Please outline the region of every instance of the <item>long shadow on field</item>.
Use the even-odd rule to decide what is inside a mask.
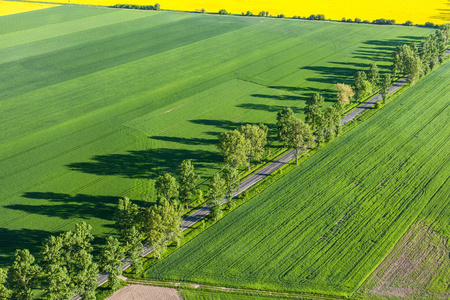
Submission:
[[[307,95],[302,95],[302,100],[307,101],[313,94],[317,93],[321,94],[325,99],[325,102],[335,102],[336,100],[336,92],[330,89],[322,89],[311,87],[302,87],[282,86],[269,86],[269,88],[283,90],[291,92],[299,92]]]
[[[308,81],[330,84],[341,83],[352,84],[354,74],[358,71],[368,69],[371,63],[376,63],[381,61],[386,62],[390,62],[392,53],[398,45],[407,44],[420,41],[423,37],[411,36],[400,36],[400,38],[383,40],[370,40],[363,42],[363,46],[357,48],[353,54],[355,58],[364,59],[368,63],[336,62],[327,62],[338,66],[306,66],[299,69],[313,71],[319,74],[319,76],[305,79]],[[381,69],[389,70],[389,66],[380,66]]]
[[[311,78],[307,78],[306,80],[312,82],[317,82],[329,84],[343,83],[347,84],[351,84],[353,80],[354,73],[359,70],[357,68],[343,67],[332,67],[328,66],[324,67],[320,66],[305,66],[300,69],[313,71],[320,74],[320,76]]]
[[[51,217],[56,217],[64,219],[79,218],[87,219],[94,218],[109,220],[113,220],[114,211],[117,205],[119,197],[109,196],[97,196],[82,194],[72,195],[61,193],[45,192],[26,192],[21,196],[30,199],[45,199],[51,202],[40,205],[32,205],[14,204],[5,206],[5,208],[16,210],[20,210],[32,214],[36,214],[45,215]]]
[[[233,130],[238,128],[243,125],[247,124],[256,125],[261,124],[259,123],[246,122],[244,123],[238,122],[240,121],[235,122],[224,120],[199,119],[189,121],[195,124],[206,125],[210,126],[215,127],[220,130],[217,130],[205,132],[203,132],[214,136],[217,136],[222,132],[226,130]],[[275,129],[275,125],[270,123],[263,123],[269,128],[269,132],[274,129]],[[239,105],[237,105],[237,107],[241,107],[246,108],[246,107]],[[281,109],[285,106],[279,106],[281,111]],[[276,111],[278,110],[273,110]]]
[[[302,95],[302,96],[283,95],[276,95],[258,94],[253,94],[250,96],[254,97],[266,99],[285,100],[294,101],[298,101],[300,100],[305,101],[306,99],[306,97]]]
[[[43,241],[52,234],[55,234],[48,231],[42,230],[27,229],[11,230],[4,228],[0,228],[0,267],[7,267],[11,265],[14,259],[14,254],[17,249],[27,249],[35,256],[40,252]]]
[[[268,105],[263,104],[247,103],[243,103],[236,106],[244,109],[261,110],[276,113],[289,106]],[[303,113],[305,109],[296,107],[291,107],[291,108],[294,112],[295,113]]]
[[[391,56],[396,47],[403,44],[411,44],[419,41],[424,37],[412,36],[401,36],[397,39],[379,40],[369,40],[362,43],[368,46],[361,47],[354,52],[353,58],[357,58],[369,60],[372,62],[380,61],[389,62],[391,61]]]
[[[213,145],[218,143],[217,139],[213,139],[195,138],[185,138],[166,136],[152,136],[149,138],[156,140],[171,142],[190,145]]]
[[[115,154],[101,155],[93,157],[91,162],[81,162],[69,164],[68,167],[72,170],[79,171],[84,173],[108,176],[120,176],[128,178],[147,178],[154,179],[165,173],[173,173],[184,159],[191,159],[197,168],[204,168],[211,167],[212,164],[222,161],[222,159],[218,152],[199,150],[176,149],[159,148],[155,149],[135,151],[129,151],[124,154]]]

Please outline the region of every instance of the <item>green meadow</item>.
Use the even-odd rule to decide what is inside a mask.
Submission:
[[[448,235],[448,226],[450,161],[448,156],[450,128],[450,64],[447,63],[408,90],[369,119],[320,151],[260,194],[234,211],[195,239],[148,270],[144,277],[162,280],[188,281],[238,287],[324,294],[340,296],[350,296],[372,272],[415,220],[423,220],[434,229]]]
[[[218,133],[244,124],[264,122],[272,128],[277,110],[290,105],[302,119],[305,102],[312,92],[321,91],[327,98],[326,106],[335,101],[332,85],[338,82],[350,83],[354,72],[376,62],[385,72],[390,64],[390,53],[396,45],[414,41],[433,32],[429,29],[403,27],[205,15],[184,13],[139,11],[69,6],[60,7],[0,17],[0,143],[0,266],[7,266],[16,248],[28,248],[34,253],[38,252],[44,238],[60,231],[73,230],[75,223],[83,220],[93,225],[93,233],[100,238],[113,231],[113,212],[119,197],[128,196],[138,202],[148,197],[153,202],[152,180],[164,172],[173,172],[183,159],[192,159],[204,179],[216,170],[221,159],[215,147]]]

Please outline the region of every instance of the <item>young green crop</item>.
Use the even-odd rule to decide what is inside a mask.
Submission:
[[[449,163],[448,156],[450,128],[448,124],[450,93],[450,64],[448,63],[415,85],[374,116],[313,156],[251,201],[245,204],[163,261],[150,268],[145,277],[163,280],[178,280],[248,288],[331,294],[343,296],[350,296],[381,261],[426,206],[425,215],[437,217],[440,210],[426,205],[431,201],[443,207],[449,206],[448,191]]]
[[[38,253],[43,238],[60,231],[69,230],[81,219],[91,224],[95,235],[100,237],[113,230],[113,212],[120,197],[156,201],[151,181],[168,171],[173,174],[183,159],[191,159],[200,175],[206,178],[218,169],[217,164],[222,159],[215,147],[218,133],[247,124],[264,122],[273,127],[276,112],[286,106],[292,106],[298,117],[302,116],[305,101],[313,91],[322,91],[330,106],[333,96],[332,85],[339,81],[350,82],[354,71],[375,61],[384,72],[388,69],[390,52],[396,44],[415,40],[431,33],[430,29],[345,24],[230,17],[149,11],[119,10],[84,7],[61,6],[44,10],[0,17],[0,106],[0,184],[2,191],[0,198],[0,265],[7,266],[16,248],[30,248],[32,253]]]

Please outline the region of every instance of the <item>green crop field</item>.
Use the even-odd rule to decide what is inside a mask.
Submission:
[[[212,291],[196,290],[186,290],[180,292],[180,293],[184,300],[287,300],[292,299],[303,300],[300,298],[293,298],[273,296],[249,295],[251,294],[239,294],[227,292]],[[303,299],[307,300],[307,298]]]
[[[331,294],[345,296],[350,296],[387,254],[403,234],[422,212],[431,219],[441,218],[448,227],[448,216],[439,216],[440,209],[434,205],[445,207],[450,205],[448,195],[450,168],[449,152],[450,146],[450,64],[447,63],[410,89],[367,121],[320,151],[262,193],[220,221],[214,226],[150,269],[145,276],[162,280],[178,280],[248,288]]]
[[[0,17],[0,120],[0,187],[0,267],[8,264],[16,248],[28,248],[36,254],[45,237],[56,232],[74,229],[74,223],[84,220],[92,224],[94,234],[99,237],[113,230],[113,210],[119,197],[128,196],[141,201],[151,188],[151,181],[164,172],[172,172],[183,159],[192,159],[202,175],[211,174],[221,159],[215,147],[218,132],[244,124],[264,122],[273,126],[276,112],[282,107],[291,106],[302,116],[305,101],[313,91],[322,91],[328,98],[327,106],[333,101],[332,85],[337,82],[351,82],[354,71],[376,61],[385,72],[389,64],[389,55],[395,45],[416,40],[433,32],[424,28],[249,18],[179,13],[139,11],[69,6],[62,6],[38,11]]]

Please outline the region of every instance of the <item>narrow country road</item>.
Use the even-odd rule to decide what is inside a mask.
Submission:
[[[292,150],[260,170],[243,181],[241,183],[237,191],[233,195],[234,197],[240,194],[265,178],[287,163],[295,158],[295,150]],[[341,126],[353,120],[362,113],[368,109],[369,109],[379,101],[382,100],[381,94],[377,94],[350,112],[341,119]],[[209,207],[205,205],[183,219],[182,225],[182,231],[184,231],[203,219],[208,215],[210,211]],[[393,84],[388,90],[389,95],[396,91],[401,87],[406,84],[406,76],[405,76]],[[100,273],[97,279],[99,287],[108,281],[108,273]],[[142,249],[142,256],[146,256],[154,250],[150,245],[144,245]],[[128,259],[124,259],[122,269],[125,270],[130,267],[130,263]],[[71,298],[71,300],[78,300],[82,298],[78,295]],[[450,48],[445,52],[445,56],[450,55]],[[222,205],[227,202],[227,198],[224,198],[221,202]]]

